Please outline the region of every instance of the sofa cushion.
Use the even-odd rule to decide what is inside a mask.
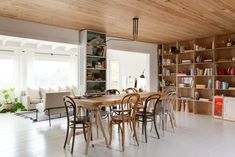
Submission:
[[[32,102],[31,101],[37,100],[41,99],[41,98],[40,94],[39,89],[34,89],[27,87],[26,91],[26,95],[28,95],[30,99],[31,104]]]
[[[58,87],[58,91],[63,92],[68,92],[67,88],[65,87],[60,87],[62,86]]]
[[[74,86],[66,86],[67,92],[68,90],[71,94],[71,96],[75,96],[78,95],[78,89]]]
[[[39,88],[41,99],[45,99],[45,93],[49,91],[50,90],[46,89],[39,87]]]
[[[41,103],[42,101],[42,99],[32,98],[30,98],[30,103],[33,104]]]

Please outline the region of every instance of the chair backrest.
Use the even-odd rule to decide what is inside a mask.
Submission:
[[[66,111],[68,125],[70,122],[70,118],[69,118],[71,114],[70,115],[70,111],[72,112],[73,120],[76,121],[76,117],[77,113],[76,114],[77,110],[76,103],[74,101],[70,96],[64,96],[63,99],[64,104]]]
[[[173,93],[169,93],[164,100],[164,106],[165,110],[167,110],[169,112],[173,112],[173,108],[175,103],[176,103],[176,95]]]
[[[121,114],[124,120],[124,115],[128,115],[127,114],[132,117],[136,117],[135,116],[137,110],[137,106],[140,98],[140,95],[137,93],[130,93],[132,94],[128,94],[126,95],[122,98],[120,106],[121,106]]]
[[[57,108],[64,107],[63,98],[64,96],[69,95],[70,95],[70,92],[48,92],[50,93],[45,93],[45,109]]]
[[[131,93],[137,93],[138,91],[134,88],[128,88],[124,91],[128,94]]]
[[[113,95],[120,94],[120,92],[116,89],[109,89],[107,90],[106,91],[106,95]]]
[[[153,105],[153,111],[155,114],[156,110],[156,109],[161,97],[161,95],[157,94],[154,94],[150,95],[150,96],[146,98],[144,106],[143,112],[145,115],[148,109],[149,105]]]

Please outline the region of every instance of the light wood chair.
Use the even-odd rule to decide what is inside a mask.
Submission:
[[[110,140],[109,145],[111,145],[112,141],[112,126],[116,123],[121,131],[122,137],[122,151],[124,151],[125,141],[125,123],[130,123],[130,126],[132,123],[133,136],[134,136],[137,143],[137,145],[139,145],[138,136],[137,138],[136,129],[136,124],[135,119],[136,115],[137,107],[140,97],[141,96],[137,93],[132,93],[124,96],[120,104],[121,110],[120,114],[118,115],[113,112],[111,112],[111,116],[110,127],[109,132],[110,130]]]

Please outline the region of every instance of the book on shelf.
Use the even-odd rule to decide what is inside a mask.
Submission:
[[[209,76],[213,75],[213,68],[207,68],[203,69],[197,68],[194,70],[194,74],[198,76]],[[191,70],[190,68],[190,72],[191,74]]]
[[[210,100],[211,99],[203,98],[199,98],[199,101],[205,101],[209,102]]]
[[[196,84],[196,88],[201,89],[205,89],[206,87],[206,85],[202,84]]]
[[[185,73],[178,73],[177,76],[187,76],[187,74]]]
[[[212,79],[209,79],[208,82],[207,88],[212,89]]]
[[[235,90],[235,87],[230,87],[227,89],[231,90]]]
[[[190,60],[185,60],[187,59],[181,61],[182,64],[188,64],[193,62]]]
[[[223,89],[221,90],[229,89],[229,83],[220,81],[221,80],[216,80],[215,83],[215,89]]]
[[[203,62],[213,62],[213,60],[211,59],[204,59]]]

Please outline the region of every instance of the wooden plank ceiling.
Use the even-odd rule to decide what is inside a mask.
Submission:
[[[132,38],[132,18],[137,15],[140,18],[139,23],[139,35],[138,40],[148,42],[171,42],[179,40],[185,40],[210,36],[216,34],[223,34],[235,32],[235,0],[0,0],[0,16],[2,16],[29,21],[68,28],[77,29],[90,29],[108,33],[106,35],[127,38]]]

